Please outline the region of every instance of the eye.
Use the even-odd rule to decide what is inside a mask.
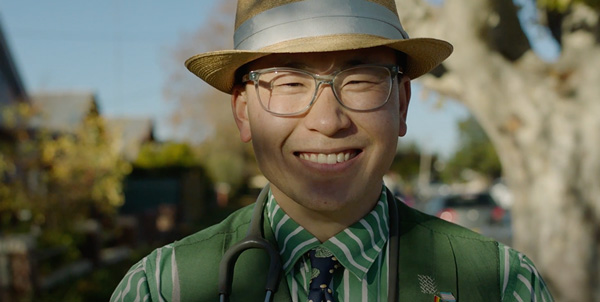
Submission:
[[[373,83],[373,82],[366,79],[358,79],[356,80],[347,81],[343,84],[346,85],[351,85],[366,84]]]
[[[272,78],[270,84],[271,90],[281,93],[298,93],[310,90],[313,85],[314,80],[306,75],[293,72],[288,72],[286,73],[278,73],[277,76]]]
[[[389,76],[386,69],[384,69],[377,67],[360,67],[347,70],[338,76],[338,86],[341,89],[355,91],[366,91],[377,88],[378,86],[386,84]]]
[[[375,86],[380,85],[381,81],[381,80],[375,78],[369,77],[352,77],[344,80],[341,86],[342,89],[361,90],[366,90],[370,89]]]
[[[292,87],[300,87],[304,86],[304,84],[299,82],[289,82],[277,81],[279,82],[275,82],[273,86],[276,87],[285,87],[283,86]]]

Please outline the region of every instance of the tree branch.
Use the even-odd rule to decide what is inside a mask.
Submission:
[[[503,57],[512,62],[516,61],[526,52],[531,49],[529,41],[524,33],[517,15],[517,9],[512,0],[495,0],[490,2],[493,11],[488,20],[488,24],[486,36],[490,38],[487,40],[490,48],[497,51],[503,55]]]

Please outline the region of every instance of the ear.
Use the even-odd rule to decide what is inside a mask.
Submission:
[[[248,105],[247,94],[244,86],[236,85],[233,90],[231,98],[231,103],[233,115],[238,128],[240,133],[240,139],[244,142],[249,142],[251,139],[251,135],[249,118],[248,113]]]
[[[407,125],[406,123],[409,104],[411,96],[411,85],[409,76],[404,75],[398,83],[399,110],[400,116],[399,123],[400,121],[399,130],[399,137],[406,135],[407,131]]]

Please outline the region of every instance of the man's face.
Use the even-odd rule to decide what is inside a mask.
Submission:
[[[391,96],[384,106],[373,111],[357,112],[342,107],[336,99],[330,86],[325,84],[320,89],[314,104],[309,110],[297,116],[287,117],[276,116],[264,110],[260,104],[252,81],[235,89],[232,98],[233,111],[243,142],[252,141],[259,167],[270,182],[273,193],[279,203],[286,211],[296,207],[323,213],[339,213],[368,212],[374,205],[380,193],[383,175],[387,172],[395,155],[398,137],[406,133],[406,113],[410,96],[410,80],[403,76],[401,81],[394,80]],[[397,57],[390,48],[377,48],[365,50],[332,52],[328,53],[271,55],[250,63],[249,70],[276,67],[298,67],[314,73],[327,74],[358,64],[375,64],[392,65],[397,64]],[[332,164],[319,162],[318,158],[333,157],[343,159]]]

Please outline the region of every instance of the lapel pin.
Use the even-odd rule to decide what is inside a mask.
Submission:
[[[456,298],[454,297],[452,293],[448,292],[440,292],[440,293],[439,297],[438,295],[434,296],[434,302],[456,302]]]

